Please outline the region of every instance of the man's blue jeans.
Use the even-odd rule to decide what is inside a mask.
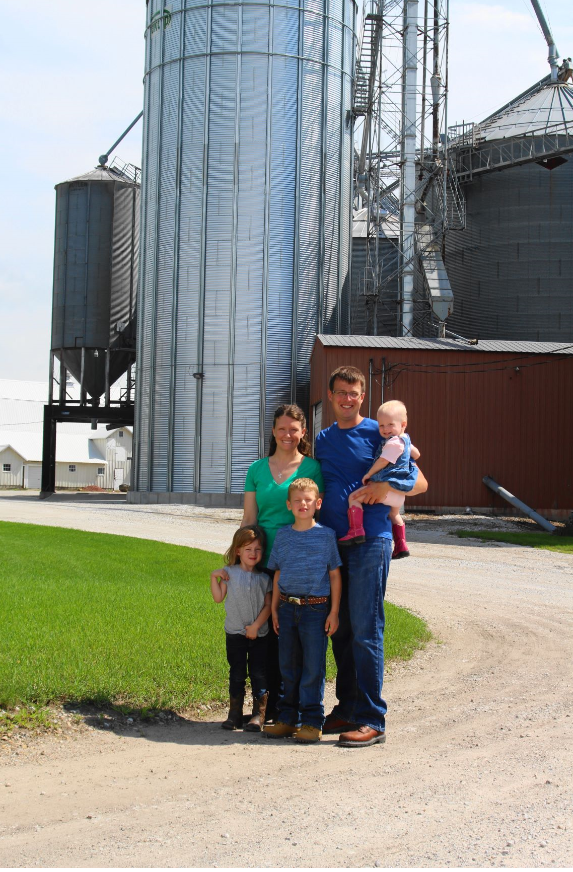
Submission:
[[[322,728],[324,721],[323,697],[324,693],[328,637],[325,631],[325,623],[330,608],[329,603],[310,605],[299,605],[288,602],[281,602],[279,609],[279,661],[283,684],[283,692],[278,703],[278,719],[287,724],[295,726],[301,724]]]
[[[381,730],[385,728],[386,703],[382,697],[384,662],[383,640],[385,623],[384,600],[392,550],[392,539],[380,537],[369,539],[364,543],[341,550],[343,587],[338,630],[332,637],[333,651],[337,666],[336,694],[339,701],[332,712],[345,720]]]

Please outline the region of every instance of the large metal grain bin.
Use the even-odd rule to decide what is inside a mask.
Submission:
[[[542,160],[544,149],[554,146],[570,147],[570,138],[573,131],[573,88],[563,82],[551,82],[549,76],[475,127],[474,163],[477,168],[475,176],[466,177],[463,185],[466,201],[466,229],[449,231],[446,237],[446,266],[454,294],[454,312],[448,321],[448,328],[468,338],[565,342],[573,341],[573,155],[569,152],[547,161]],[[539,162],[516,165],[528,151],[541,157]],[[491,163],[489,171],[479,174],[487,161]]]
[[[352,122],[350,117],[356,7],[355,0],[306,0],[302,2],[171,2],[168,11],[159,0],[149,0],[147,11],[144,122],[141,288],[139,316],[136,433],[136,494],[132,499],[147,499],[144,493],[241,494],[248,465],[265,451],[274,409],[283,401],[307,401],[310,356],[316,332],[348,332],[349,299],[347,281],[351,227]]]
[[[103,167],[99,167],[83,175],[56,185],[56,215],[51,349],[93,399],[97,400],[104,393],[106,360],[109,351],[109,381],[113,384],[125,371],[134,358],[127,350],[135,345],[135,306],[138,277],[139,241],[139,185],[117,171]]]

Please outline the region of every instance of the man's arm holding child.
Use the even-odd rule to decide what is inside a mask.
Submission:
[[[227,573],[224,569],[216,570],[212,572],[210,577],[211,591],[213,598],[216,603],[220,603],[224,600],[227,593],[227,582],[229,577]]]
[[[340,568],[337,568],[329,571],[331,594],[331,608],[325,623],[325,630],[328,636],[332,636],[338,628],[339,624],[339,613],[342,585]]]
[[[280,570],[276,570],[274,576],[271,608],[273,625],[274,632],[278,635],[279,629],[279,621],[278,612],[280,600],[280,591],[279,586]]]
[[[272,596],[270,591],[265,595],[263,608],[253,623],[245,626],[245,630],[246,638],[251,639],[256,639],[258,635],[259,630],[269,618],[271,613],[271,608]]]

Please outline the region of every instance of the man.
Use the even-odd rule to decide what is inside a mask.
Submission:
[[[338,630],[332,638],[334,656],[337,666],[336,692],[338,703],[327,717],[323,733],[340,733],[339,744],[346,747],[365,747],[385,740],[386,704],[381,695],[383,680],[384,597],[392,549],[391,525],[388,518],[389,508],[381,503],[390,487],[386,483],[372,482],[363,489],[366,493],[364,519],[366,541],[343,550],[343,588]],[[360,411],[365,395],[365,376],[356,367],[347,366],[336,369],[330,377],[328,395],[335,417],[335,423],[317,436],[315,455],[320,462],[325,483],[325,493],[320,523],[334,529],[339,538],[347,531],[348,494],[361,487],[361,480],[371,464],[381,439],[376,421],[362,417]],[[427,483],[420,470],[416,485],[410,496],[427,491]]]

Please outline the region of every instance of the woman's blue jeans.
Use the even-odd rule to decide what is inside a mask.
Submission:
[[[383,644],[385,623],[384,600],[392,550],[392,539],[380,537],[369,539],[364,543],[341,550],[343,587],[338,629],[332,638],[333,652],[337,666],[336,695],[339,701],[333,710],[334,714],[347,721],[369,726],[377,730],[385,730],[386,703],[381,695],[383,686],[384,654]]]
[[[278,720],[294,726],[301,724],[322,728],[324,721],[323,697],[324,693],[328,637],[325,631],[325,622],[330,608],[329,603],[310,605],[299,605],[288,602],[281,602],[279,609],[279,661],[283,684],[283,691],[278,703]]]

